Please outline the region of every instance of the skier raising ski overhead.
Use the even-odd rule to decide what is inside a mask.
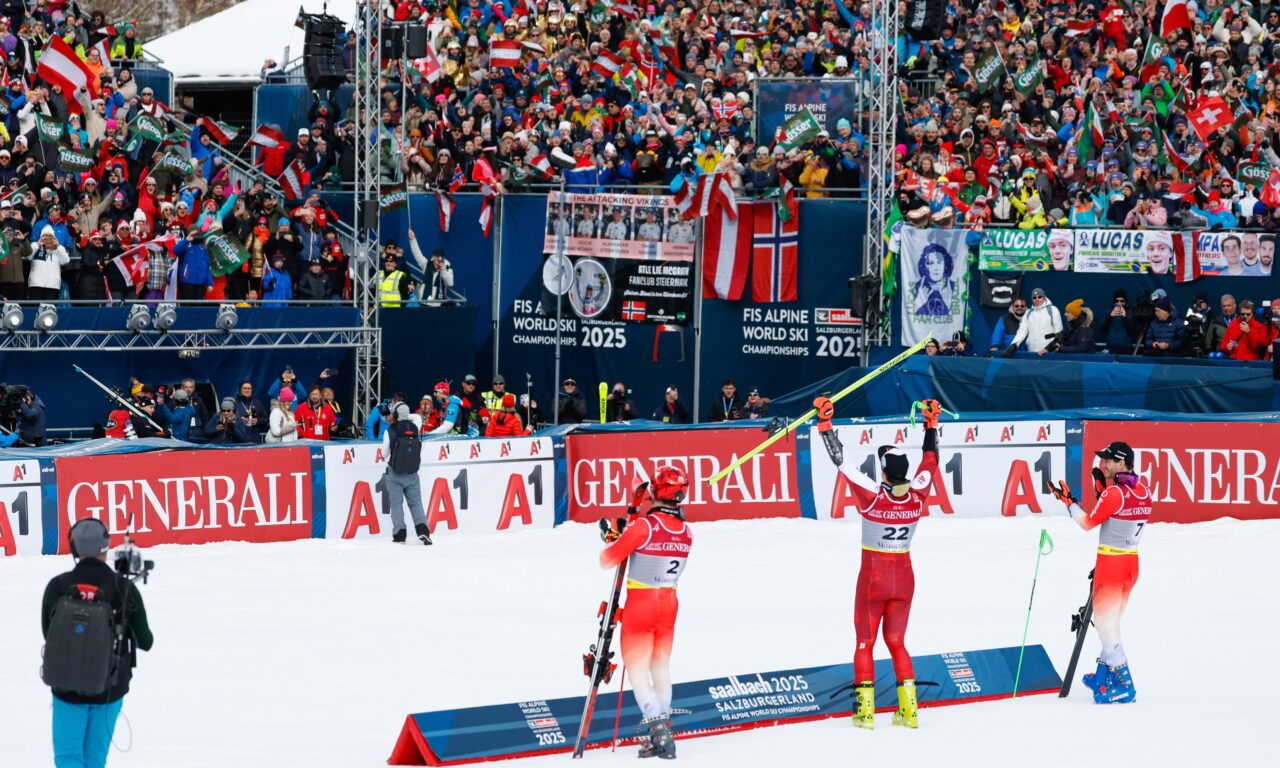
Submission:
[[[1151,493],[1133,471],[1135,454],[1126,442],[1114,442],[1094,454],[1101,459],[1101,467],[1093,470],[1095,490],[1098,495],[1094,508],[1086,513],[1073,496],[1065,480],[1051,487],[1055,496],[1067,505],[1068,513],[1086,532],[1098,526],[1100,533],[1092,596],[1093,623],[1103,644],[1095,673],[1083,675],[1083,682],[1094,691],[1096,703],[1129,703],[1137,698],[1120,635],[1120,623],[1139,572],[1138,549],[1140,536],[1151,515]]]
[[[635,697],[649,730],[641,747],[640,756],[673,759],[676,753],[670,722],[672,691],[669,663],[678,608],[677,583],[686,566],[692,543],[692,535],[679,506],[687,493],[688,481],[684,471],[669,465],[656,471],[648,489],[652,507],[646,514],[633,520],[620,532],[611,528],[604,533],[605,540],[613,542],[599,555],[602,568],[613,568],[628,559],[627,597],[622,615],[621,656],[632,684]]]
[[[913,479],[909,479],[909,459],[899,448],[883,445],[877,451],[882,483],[876,491],[859,486],[854,465],[844,463],[843,448],[830,422],[835,410],[830,400],[821,396],[813,402],[818,414],[818,429],[831,460],[851,482],[862,521],[862,557],[855,597],[855,625],[857,646],[854,657],[855,705],[853,720],[856,726],[868,729],[874,728],[875,697],[873,648],[883,619],[883,636],[890,653],[896,675],[899,705],[892,723],[917,728],[917,700],[912,659],[903,644],[914,591],[914,576],[909,551],[916,525],[925,512],[926,491],[938,466],[937,421],[943,411],[936,399],[922,402],[925,428],[923,456]]]

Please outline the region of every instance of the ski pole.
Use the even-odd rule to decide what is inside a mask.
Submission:
[[[761,443],[709,479],[708,483],[714,485],[740,466],[762,451],[817,415],[817,409],[811,409],[784,428],[773,433]],[[933,338],[930,336],[863,376],[853,383],[830,397],[829,400],[833,403],[846,396],[922,349]]]
[[[1027,614],[1017,668],[1015,676],[1015,682],[1011,699],[1016,699],[1019,686],[1021,669],[1024,655],[1036,584],[1038,579],[1038,572],[1040,561],[1043,556],[1052,554],[1054,547],[1053,541],[1047,530],[1042,528],[1040,536],[1036,563]]]
[[[149,416],[134,405],[77,365],[73,365],[73,369],[87,378],[93,383],[104,391],[110,397],[130,411],[146,420],[160,433],[163,434],[167,431],[162,427]]]
[[[616,747],[618,744],[618,735],[623,694],[625,687],[625,666],[624,664],[620,674],[620,685],[617,702],[611,752],[616,752]]]

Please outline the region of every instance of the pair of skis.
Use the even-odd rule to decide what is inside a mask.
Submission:
[[[1089,571],[1090,591],[1086,602],[1079,611],[1073,614],[1071,618],[1071,629],[1076,635],[1073,651],[1064,675],[1062,686],[1059,693],[1059,698],[1064,698],[1069,695],[1075,673],[1086,635],[1091,624],[1093,591],[1092,584],[1094,576],[1094,571]]]

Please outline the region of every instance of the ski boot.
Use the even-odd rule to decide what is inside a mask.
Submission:
[[[897,686],[899,705],[892,719],[893,725],[900,725],[913,729],[918,727],[917,711],[918,707],[916,687],[913,678],[902,682]]]
[[[407,531],[403,529],[398,531],[393,532],[392,540],[394,544],[395,543],[402,544],[406,542]]]
[[[429,529],[426,524],[417,524],[415,527],[415,531],[419,540],[425,545],[429,546],[433,543],[431,539]]]
[[[676,759],[676,749],[669,718],[664,716],[646,722],[650,731],[644,738],[639,754],[640,758],[657,757],[661,759]]]
[[[1111,703],[1129,703],[1136,700],[1136,692],[1127,663],[1110,669],[1113,687]]]
[[[1087,673],[1083,675],[1082,682],[1093,691],[1097,694],[1099,686],[1106,684],[1109,674],[1109,669],[1105,663],[1099,658],[1097,661],[1097,670],[1093,673]]]
[[[853,724],[858,727],[870,730],[874,728],[875,698],[874,682],[867,681],[859,684],[855,690],[855,707],[853,715]]]

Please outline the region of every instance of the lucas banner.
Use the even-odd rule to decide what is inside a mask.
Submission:
[[[712,486],[707,480],[760,443],[763,433],[755,429],[697,429],[677,433],[678,437],[669,431],[631,432],[602,431],[594,433],[576,432],[566,437],[566,454],[568,466],[568,513],[572,521],[591,522],[604,517],[615,517],[630,499],[633,477],[647,481],[658,468],[670,465],[682,468],[689,477],[689,495],[683,506],[690,522],[801,516],[796,481],[796,441],[781,439]]]
[[[1195,235],[1195,251],[1201,267],[1201,276],[1262,277],[1271,275],[1276,251],[1276,239],[1274,234],[1261,234],[1254,232],[1202,232]]]
[[[819,130],[827,130],[835,140],[837,136],[837,124],[840,119],[848,119],[854,126],[859,123],[855,111],[858,107],[859,83],[853,79],[827,77],[820,79],[788,79],[782,80],[756,79],[756,109],[757,129],[755,135],[773,140],[784,124],[807,109],[817,123]]]
[[[671,197],[600,194],[572,194],[548,196],[544,250],[542,311],[554,315],[557,301],[566,302],[572,313],[585,320],[606,320],[684,325],[692,319],[696,228],[692,222],[681,218]]]
[[[1074,248],[1074,236],[1070,230],[1033,230],[988,228],[984,232],[979,252],[979,269],[993,271],[1061,271],[1070,269],[1072,253]]]
[[[555,509],[553,446],[550,439],[529,437],[508,439],[434,440],[424,442],[419,476],[423,506],[432,532],[475,533],[554,527]],[[350,443],[325,446],[326,538],[339,539],[390,536],[390,516],[382,485],[387,463],[387,450],[382,443]]]
[[[1075,232],[1074,270],[1078,272],[1106,273],[1110,272],[1163,274],[1173,274],[1176,267],[1175,246],[1172,234],[1164,231],[1138,230],[1082,229]]]
[[[1034,515],[1062,515],[1065,511],[1048,490],[1048,483],[1066,475],[1066,422],[1060,421],[956,422],[942,421],[939,430],[940,471],[928,481],[925,514],[949,517],[980,517]],[[818,519],[859,519],[853,482],[867,489],[877,489],[880,479],[876,450],[883,445],[891,445],[905,452],[914,468],[920,465],[923,428],[905,423],[842,424],[835,428],[844,448],[844,467],[852,471],[854,479],[849,479],[832,464],[815,429],[811,431],[811,462],[813,496]]]
[[[910,347],[931,335],[936,339],[949,339],[955,332],[964,330],[969,292],[968,249],[965,230],[923,229],[905,226],[902,230],[900,259],[901,263],[902,309],[901,343]]]

